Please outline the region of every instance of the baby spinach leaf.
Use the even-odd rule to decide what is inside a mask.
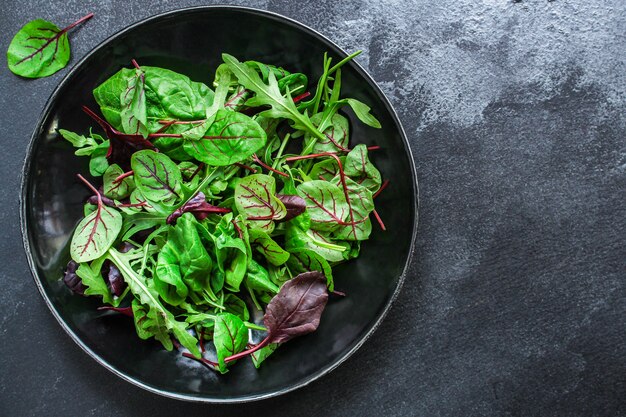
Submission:
[[[154,278],[155,286],[161,297],[168,303],[172,305],[177,305],[185,299],[189,291],[199,292],[204,290],[211,291],[210,282],[210,272],[212,268],[212,261],[201,241],[195,225],[196,221],[191,214],[187,213],[180,218],[176,225],[169,229],[166,242],[158,255]]]
[[[234,196],[237,209],[250,223],[250,229],[256,229],[271,233],[274,228],[274,221],[286,217],[287,211],[283,203],[276,197],[275,192],[276,186],[274,178],[268,175],[260,174],[254,174],[243,178],[236,186]]]
[[[316,330],[319,324],[321,315],[327,303],[328,295],[326,280],[321,272],[305,272],[295,277],[283,285],[278,293],[267,306],[264,318],[264,323],[268,331],[270,343],[283,343],[295,337],[310,333]]]
[[[192,81],[186,76],[167,69],[147,66],[140,67],[144,72],[144,86],[146,101],[147,125],[149,132],[156,132],[164,126],[159,121],[166,120],[197,120],[205,118],[207,109],[212,103],[214,93],[205,84]],[[122,131],[121,115],[122,107],[121,98],[128,85],[128,79],[136,74],[135,69],[123,68],[101,84],[93,91],[94,97],[107,121],[117,129]],[[174,142],[169,138],[160,138],[154,141],[155,145],[160,148],[163,142]],[[182,139],[176,138],[176,142],[182,145]],[[170,143],[170,148],[174,146]]]
[[[273,293],[273,294],[277,293],[279,289],[270,279],[268,271],[264,268],[257,262],[253,259],[249,261],[246,277],[246,283],[249,288],[254,290]]]
[[[200,161],[212,166],[225,166],[244,160],[265,145],[267,138],[264,130],[251,118],[241,113],[220,109],[215,115],[215,120],[210,125],[202,137],[196,140],[189,139],[184,142],[184,149],[191,156]]]
[[[380,187],[382,182],[380,172],[369,160],[367,146],[363,144],[358,144],[347,155],[343,164],[345,174],[360,185],[368,189],[373,193],[377,191]]]
[[[116,182],[116,179],[125,172],[116,163],[108,167],[103,176],[103,192],[106,197],[116,200],[120,200],[129,196],[135,187],[135,183],[131,177],[126,177]]]
[[[145,74],[142,69],[136,68],[133,74],[125,78],[127,83],[125,90],[121,93],[120,102],[121,107],[120,116],[122,129],[125,133],[134,134],[139,134],[147,139],[149,132],[147,124],[147,110],[145,90]]]
[[[144,150],[134,153],[131,159],[131,167],[134,172],[134,177],[137,187],[146,199],[156,202],[162,202],[171,203],[180,198],[181,196],[182,177],[178,167],[168,156],[149,150]]]
[[[345,224],[345,220],[348,215],[348,208],[345,196],[341,189],[337,185],[326,181],[318,180],[312,180],[300,184],[297,188],[299,195],[306,201],[306,207],[311,219],[311,227],[317,230],[330,232]]]
[[[235,315],[227,313],[216,314],[213,341],[215,346],[218,359],[220,373],[226,373],[226,364],[224,360],[227,357],[238,353],[244,350],[248,342],[248,331],[245,325],[241,319]]]
[[[226,312],[230,313],[235,315],[244,321],[249,321],[250,315],[248,309],[245,303],[242,299],[231,293],[227,293],[224,298],[223,304],[225,308]]]
[[[244,278],[248,263],[249,257],[248,251],[242,238],[236,237],[234,227],[229,219],[230,215],[221,219],[217,227],[213,236],[215,245],[216,257],[220,271],[224,273],[225,284],[228,289],[232,291],[239,291],[240,285]]]
[[[284,264],[289,258],[290,254],[286,251],[264,231],[253,229],[249,230],[250,243],[254,248],[266,258],[268,262],[276,266]]]
[[[93,17],[92,12],[62,30],[52,23],[41,19],[33,20],[21,28],[11,41],[7,53],[8,68],[17,75],[29,78],[38,78],[50,76],[66,66],[70,58],[70,47],[67,32],[78,25]]]

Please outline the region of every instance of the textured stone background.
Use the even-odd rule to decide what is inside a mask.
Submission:
[[[22,81],[0,65],[1,94],[2,194],[0,257],[0,416],[128,416],[149,415],[362,416],[557,415],[604,416],[626,415],[626,207],[626,5],[623,0],[516,0],[394,1],[364,0],[309,2],[259,0],[239,3],[282,13],[317,29],[347,50],[364,49],[360,60],[387,93],[405,125],[417,163],[421,192],[420,232],[416,256],[403,291],[383,325],[358,353],[328,376],[297,392],[258,403],[234,406],[202,406],[168,400],[146,393],[105,371],[70,341],[49,313],[32,280],[24,258],[18,222],[18,186],[26,144],[48,96],[67,70],[37,82]],[[14,33],[28,20],[42,17],[64,25],[92,10],[97,17],[72,35],[73,63],[101,41],[134,21],[176,7],[211,3],[191,1],[120,1],[3,0],[0,4],[0,50],[5,50]]]

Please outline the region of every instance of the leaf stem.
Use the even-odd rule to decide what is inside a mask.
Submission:
[[[297,161],[299,160],[315,158],[327,156],[335,156],[339,153],[344,153],[350,150],[342,150],[330,152],[324,152],[315,154],[301,155],[286,158],[285,160],[288,162]],[[380,149],[380,146],[375,145],[367,147],[368,150],[376,150]]]
[[[267,331],[268,330],[264,327],[250,322],[245,321],[244,324],[248,329],[263,331]]]
[[[276,164],[277,165],[280,158],[281,158],[287,143],[289,141],[290,135],[291,134],[287,133],[284,138],[279,148],[271,168],[276,168]]]
[[[88,181],[80,174],[77,174],[78,178],[85,184],[86,184],[89,189],[97,196],[97,204],[99,208],[101,208],[103,203],[102,202],[102,197],[99,191]]]
[[[290,176],[289,175],[278,170],[270,166],[265,163],[255,154],[253,154],[253,160],[260,165],[269,171],[288,178]]]
[[[113,181],[114,184],[120,183],[123,179],[128,177],[134,175],[134,173],[131,169],[130,171],[124,173],[115,178]]]
[[[89,13],[75,22],[63,29],[64,30],[60,31],[64,33],[70,30],[76,26],[90,19],[94,16],[94,13]]]
[[[381,185],[379,189],[373,194],[373,198],[375,198],[388,186],[390,182],[389,180],[385,180]]]
[[[187,358],[195,360],[201,363],[206,366],[210,366],[215,368],[219,368],[219,364],[215,362],[209,360],[203,357],[201,358],[197,358],[192,354],[187,352],[183,352],[182,355],[183,356]]]
[[[265,339],[264,339],[259,343],[250,349],[241,352],[231,356],[225,358],[224,361],[226,363],[242,358],[251,354],[259,350],[269,344],[270,339],[271,335],[268,334]]]

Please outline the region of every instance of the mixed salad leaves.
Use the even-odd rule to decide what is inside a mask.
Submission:
[[[106,309],[132,317],[139,338],[157,340],[168,350],[179,348],[187,355],[222,373],[235,361],[249,355],[257,368],[281,343],[316,330],[330,294],[344,295],[334,289],[333,266],[358,257],[361,242],[370,236],[373,217],[385,228],[374,207],[374,199],[387,184],[368,156],[376,147],[350,143],[350,122],[340,111],[349,106],[360,121],[373,128],[381,127],[367,105],[355,99],[341,97],[341,69],[357,52],[334,65],[327,55],[314,95],[309,94],[307,75],[255,61],[241,62],[227,53],[215,73],[213,88],[167,69],[134,64],[122,69],[92,91],[102,116],[85,106],[83,110],[100,127],[81,134],[61,129],[58,133],[76,148],[75,155],[88,157],[91,180],[77,176],[92,192],[84,207],[84,218],[78,223],[70,244],[71,259],[64,274],[64,283],[76,293],[100,298]],[[215,349],[204,349],[210,341]]]

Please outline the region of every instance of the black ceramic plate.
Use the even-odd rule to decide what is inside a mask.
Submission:
[[[318,79],[324,51],[339,60],[347,54],[320,34],[296,22],[272,13],[238,7],[199,7],[171,12],[145,20],[126,29],[106,41],[80,61],[64,79],[49,100],[31,140],[23,173],[22,222],[26,252],[39,290],[57,320],[74,341],[98,362],[127,381],[164,396],[194,401],[215,402],[249,401],[278,395],[305,385],[333,369],[354,352],[376,328],[389,308],[403,281],[415,238],[417,215],[417,186],[413,162],[406,138],[396,115],[380,89],[358,64],[350,63],[343,72],[342,94],[368,103],[384,128],[373,129],[356,122],[351,114],[353,141],[383,146],[372,158],[391,184],[377,199],[377,207],[388,228],[384,233],[375,225],[370,241],[364,242],[360,258],[336,269],[336,285],[347,297],[330,301],[316,332],[287,343],[257,371],[249,360],[241,361],[222,377],[175,352],[166,352],[157,342],[139,340],[128,318],[97,312],[98,300],[71,295],[59,279],[69,258],[68,246],[74,227],[81,217],[83,204],[88,192],[76,179],[76,173],[88,173],[86,158],[75,157],[70,146],[55,133],[58,127],[84,133],[94,123],[79,110],[83,104],[97,108],[91,93],[92,89],[135,58],[143,65],[162,66],[185,74],[198,81],[210,82],[223,51],[242,59],[279,64],[288,69],[309,74],[312,81]]]

